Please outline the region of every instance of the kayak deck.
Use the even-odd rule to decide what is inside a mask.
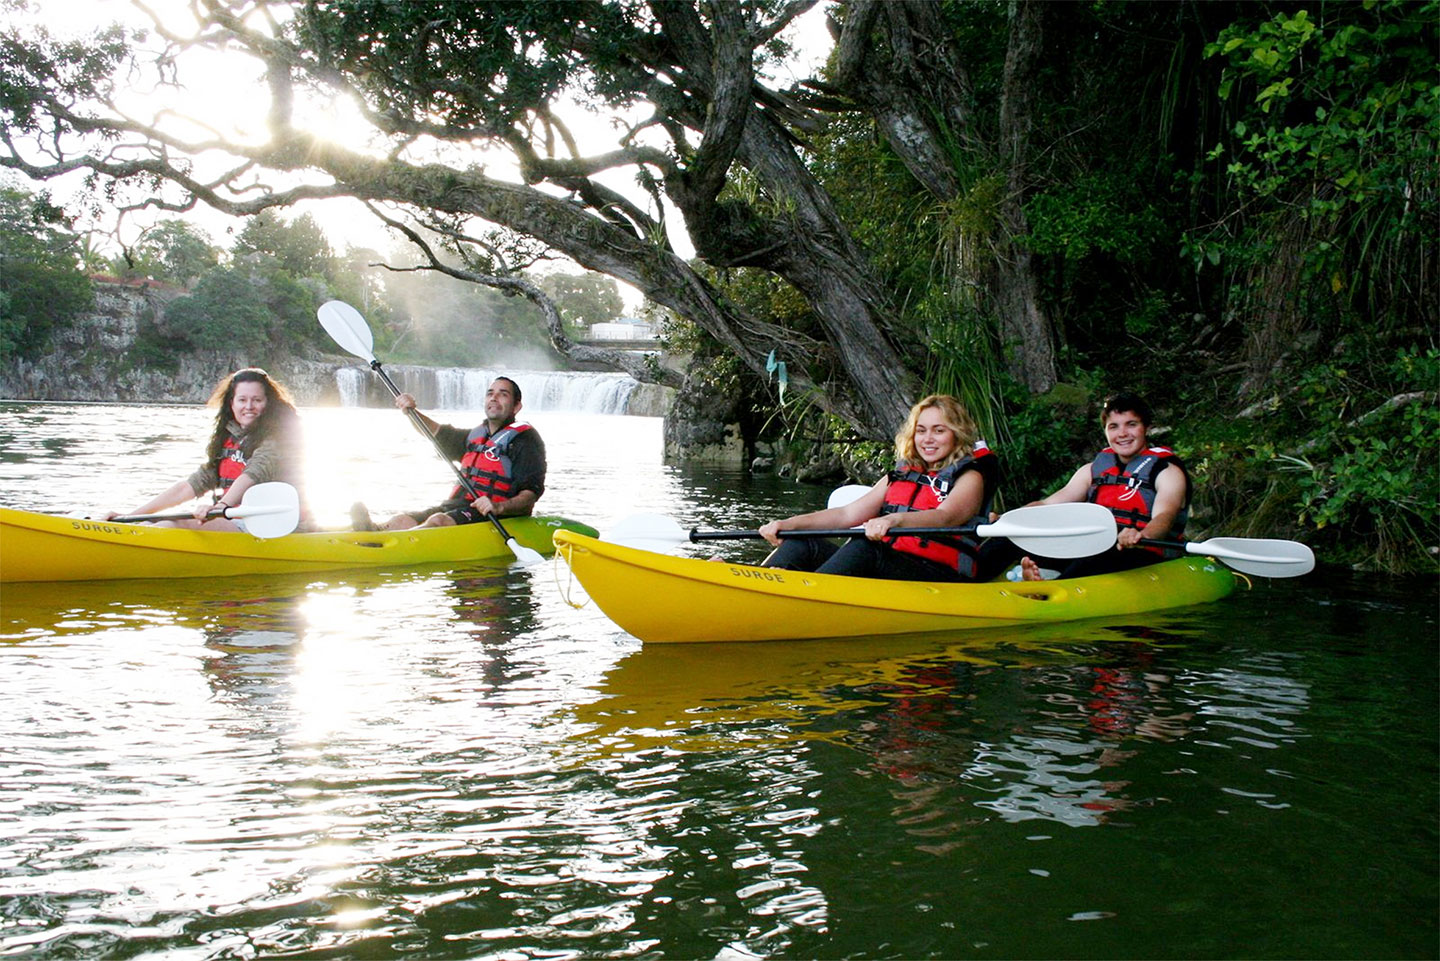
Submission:
[[[832,638],[958,630],[1124,615],[1215,601],[1234,591],[1235,578],[1227,568],[1208,558],[1186,557],[1125,572],[1073,579],[1014,583],[1006,581],[972,584],[883,580],[799,572],[660,554],[605,542],[581,533],[561,530],[554,533],[556,549],[583,590],[612,621],[644,642],[667,643]]]
[[[506,559],[514,555],[491,524],[477,524],[454,527],[369,532],[333,531],[294,534],[263,540],[244,533],[199,531],[65,517],[0,508],[0,583],[146,578],[204,577],[410,566],[421,564]],[[504,527],[519,544],[548,555],[553,548],[552,535],[563,529],[590,535],[594,529],[559,516],[507,517]]]

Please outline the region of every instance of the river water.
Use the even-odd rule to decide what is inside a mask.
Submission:
[[[566,603],[564,566],[484,567],[275,578],[4,586],[0,602],[0,957],[335,958],[1437,958],[1437,934],[1437,584],[1336,572],[1263,583],[1214,605],[1105,623],[852,641],[643,647],[594,609]],[[211,416],[204,408],[0,403],[0,505],[58,513],[136,506],[195,466]],[[825,493],[787,481],[663,465],[660,420],[543,409],[530,415],[547,442],[552,473],[542,508],[604,527],[636,511],[667,513],[686,525],[739,527],[823,502]],[[377,513],[431,503],[450,484],[448,471],[394,410],[306,409],[311,499],[322,520],[341,527],[357,498]],[[447,410],[439,418],[467,426],[479,415]]]

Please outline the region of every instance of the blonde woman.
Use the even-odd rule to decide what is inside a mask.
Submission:
[[[958,400],[948,395],[929,395],[914,405],[895,439],[897,467],[851,504],[769,522],[760,528],[761,535],[777,548],[765,562],[765,566],[845,575],[908,580],[961,581],[976,579],[980,539],[966,534],[906,536],[906,527],[954,527],[987,518],[998,477],[997,459],[978,436],[974,421]],[[853,538],[840,545],[823,538],[780,538],[779,531],[833,529],[863,526],[865,538]]]

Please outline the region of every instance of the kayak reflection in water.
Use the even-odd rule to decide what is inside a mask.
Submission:
[[[261,368],[242,368],[220,381],[207,404],[219,408],[202,467],[131,512],[109,511],[104,519],[124,515],[147,515],[211,493],[212,499],[197,502],[193,518],[160,522],[159,526],[225,531],[240,530],[234,521],[221,517],[206,517],[212,510],[240,505],[247,489],[262,482],[283,481],[302,491],[303,449],[299,416],[289,392]],[[307,511],[302,509],[302,528],[313,528]]]
[[[761,536],[778,548],[764,561],[765,566],[845,575],[906,580],[957,581],[977,580],[979,540],[972,534],[904,536],[905,527],[957,527],[988,514],[1000,471],[995,456],[978,436],[974,421],[958,400],[948,395],[929,395],[916,404],[895,437],[896,468],[873,485],[864,495],[848,504],[770,522],[759,528]],[[840,544],[821,538],[780,538],[779,531],[836,529],[863,525],[864,535]]]

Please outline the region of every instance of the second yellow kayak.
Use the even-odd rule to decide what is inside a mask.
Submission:
[[[1230,570],[1208,557],[1186,557],[1126,572],[1065,580],[964,584],[881,580],[789,571],[667,555],[609,543],[575,531],[558,530],[553,536],[558,555],[567,562],[577,586],[572,603],[588,595],[611,620],[642,641],[660,643],[830,638],[958,630],[1132,614],[1214,601],[1233,592],[1236,581]]]

